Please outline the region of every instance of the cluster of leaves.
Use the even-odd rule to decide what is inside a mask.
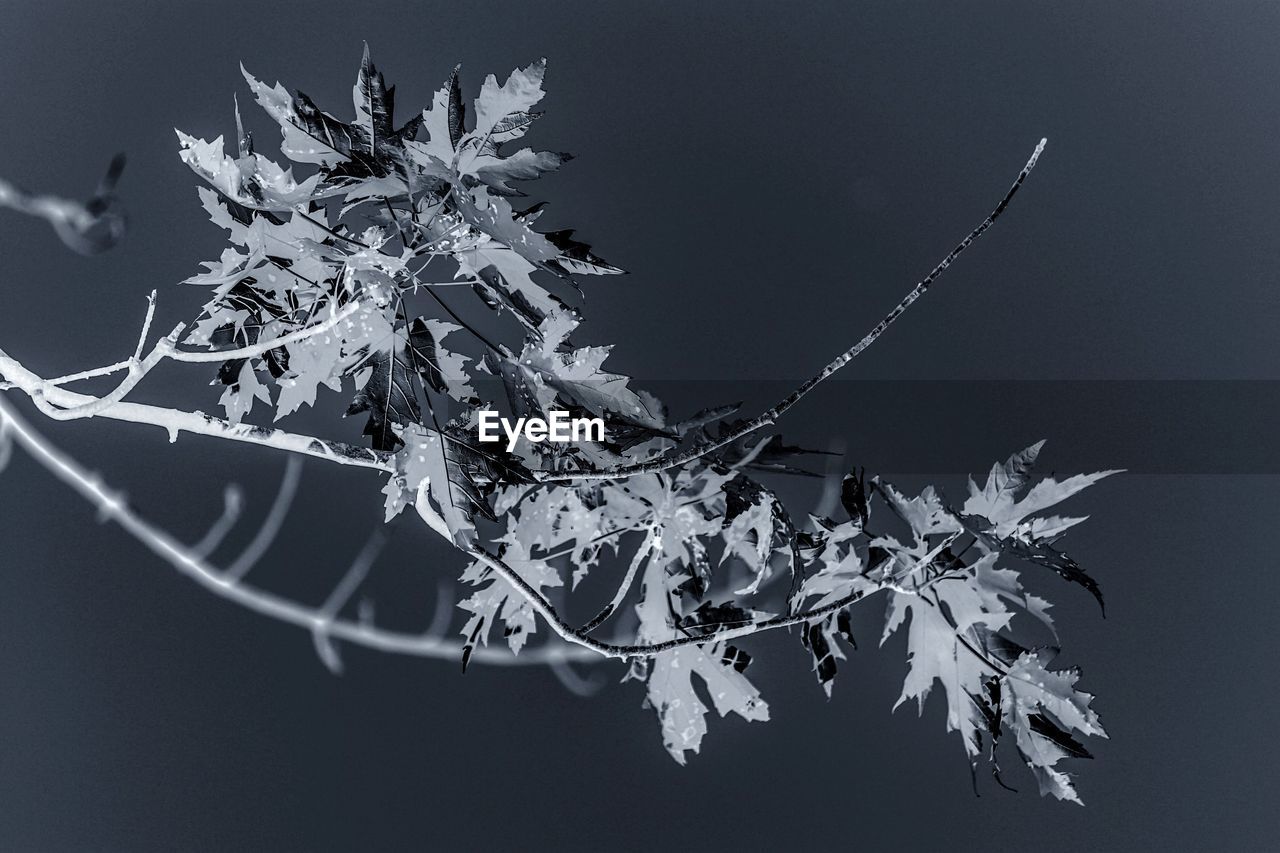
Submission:
[[[1012,617],[1024,613],[1051,630],[1047,601],[1025,592],[1009,560],[1047,568],[1099,595],[1096,585],[1053,543],[1080,519],[1039,514],[1110,472],[1028,484],[1040,444],[997,466],[957,510],[932,489],[907,499],[888,484],[853,473],[843,480],[843,517],[793,520],[767,478],[804,473],[801,450],[759,433],[671,470],[619,479],[540,484],[531,471],[600,470],[727,434],[734,407],[711,409],[674,424],[659,401],[603,366],[610,348],[572,343],[581,319],[574,276],[620,274],[567,231],[535,231],[543,206],[513,208],[517,185],[560,167],[569,155],[512,148],[539,116],[545,62],[514,71],[502,85],[489,75],[468,110],[457,68],[426,110],[396,127],[393,95],[365,52],[353,91],[354,117],[349,123],[320,110],[306,95],[244,75],[258,103],[281,129],[283,155],[314,172],[304,179],[257,152],[237,113],[237,151],[180,133],[183,159],[209,184],[199,195],[212,220],[228,232],[231,245],[190,282],[213,290],[189,341],[217,349],[283,338],[346,310],[343,320],[320,334],[222,365],[217,376],[227,417],[237,422],[263,403],[277,419],[316,403],[321,386],[352,395],[347,414],[365,414],[373,448],[394,453],[395,472],[385,487],[387,519],[425,499],[445,534],[467,552],[490,546],[535,590],[566,598],[591,574],[608,572],[617,595],[583,630],[607,623],[630,643],[651,644],[689,636],[708,639],[634,660],[628,675],[643,682],[669,754],[682,763],[701,746],[710,710],[766,720],[769,708],[745,674],[751,656],[714,635],[776,617],[796,617],[820,684],[829,694],[852,635],[849,606],[876,592],[889,598],[884,636],[907,630],[910,668],[900,701],[924,702],[936,680],[943,683],[949,728],[960,731],[969,760],[991,757],[1003,734],[1035,773],[1044,792],[1076,799],[1059,759],[1088,754],[1075,735],[1104,735],[1074,672],[1049,670],[1053,649],[1018,645],[1010,634]],[[517,653],[537,630],[534,610],[522,594],[478,559],[461,576],[475,591],[463,601],[466,656],[497,628]],[[478,413],[486,408],[523,418],[561,410],[605,419],[605,441],[552,445],[520,441],[512,451],[477,441]],[[440,294],[469,291],[498,316],[491,325],[523,337],[517,348],[462,321]],[[872,510],[903,530],[872,532]],[[482,388],[501,388],[499,400],[482,400]]]
[[[847,520],[814,519],[815,533],[804,536],[804,554],[812,558],[818,570],[804,581],[793,603],[817,607],[857,592],[884,591],[889,600],[880,644],[906,626],[909,669],[898,704],[914,699],[921,710],[935,683],[942,683],[947,705],[947,729],[958,731],[972,763],[985,755],[999,781],[996,747],[1003,733],[1011,733],[1018,753],[1037,778],[1041,792],[1079,802],[1068,776],[1054,765],[1064,757],[1090,757],[1072,732],[1106,737],[1090,704],[1093,697],[1075,689],[1078,670],[1051,671],[1048,666],[1058,652],[1050,644],[1027,649],[1012,637],[1012,620],[1019,613],[1057,638],[1049,602],[1024,590],[1018,571],[1001,564],[1016,561],[1047,568],[1086,587],[1103,604],[1097,585],[1054,542],[1085,518],[1038,514],[1116,471],[1074,476],[1060,482],[1049,476],[1030,487],[1030,474],[1043,445],[1042,441],[993,466],[982,489],[970,480],[968,498],[959,509],[949,506],[932,486],[909,499],[885,482],[846,476],[842,497]],[[815,672],[829,694],[836,675],[842,640],[853,643],[845,610],[809,622],[805,640],[813,656]],[[872,532],[872,507],[881,502],[905,535]]]
[[[635,638],[646,643],[703,635],[780,616],[815,612],[799,633],[821,687],[830,695],[845,648],[854,644],[848,606],[878,592],[889,598],[881,642],[906,629],[909,669],[898,704],[915,699],[921,710],[936,681],[943,685],[949,730],[959,731],[969,761],[989,760],[999,780],[996,746],[1006,734],[1045,792],[1075,802],[1076,794],[1058,760],[1090,755],[1075,734],[1105,736],[1087,694],[1075,689],[1078,671],[1049,669],[1057,650],[1050,643],[1026,646],[1014,638],[1014,615],[1056,639],[1047,601],[1026,591],[1010,561],[1046,567],[1100,595],[1094,582],[1054,543],[1082,518],[1040,514],[1113,472],[1029,482],[1040,443],[993,467],[982,489],[971,481],[967,500],[957,510],[932,487],[909,499],[888,483],[852,472],[842,483],[843,518],[813,516],[798,530],[772,490],[748,473],[774,469],[773,459],[712,460],[669,472],[579,488],[504,488],[495,506],[507,526],[501,539],[519,556],[515,563],[525,580],[543,589],[580,581],[598,566],[604,548],[626,553],[628,536],[634,544],[628,574],[641,576]],[[704,646],[683,646],[634,663],[630,674],[647,682],[648,701],[658,714],[666,747],[679,762],[701,746],[708,710],[693,683],[696,675],[721,716],[732,711],[749,720],[768,719],[768,707],[743,673],[751,659],[743,650],[711,640]],[[533,614],[508,584],[475,564],[464,579],[485,585],[463,605],[474,615],[464,631],[470,642],[485,641],[489,627],[500,622],[514,652],[533,629]],[[774,585],[785,578],[791,589],[769,610]]]

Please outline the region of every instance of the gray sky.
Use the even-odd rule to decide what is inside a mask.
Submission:
[[[613,360],[641,380],[717,379],[727,400],[773,393],[756,380],[799,380],[858,337],[990,209],[1042,135],[1050,148],[1006,218],[857,365],[857,378],[893,380],[1280,379],[1275,349],[1280,190],[1277,3],[524,3],[70,3],[0,4],[0,174],[46,192],[87,194],[117,149],[131,157],[121,186],[133,229],[115,252],[88,260],[60,250],[43,223],[0,214],[4,290],[0,346],[48,374],[114,361],[131,349],[147,291],[160,288],[162,321],[190,317],[205,294],[175,285],[222,249],[222,232],[206,221],[171,129],[208,137],[233,132],[232,92],[252,111],[237,62],[345,116],[363,39],[396,89],[401,114],[423,103],[460,60],[467,87],[544,54],[550,61],[546,110],[529,143],[579,156],[537,188],[553,224],[572,227],[631,276],[589,282],[583,340],[617,344]],[[1072,508],[1092,514],[1068,550],[1104,584],[1106,621],[1082,592],[1046,580],[1071,663],[1080,663],[1113,739],[1076,768],[1085,810],[1037,798],[1030,778],[1010,773],[1022,794],[971,788],[960,745],[935,707],[889,714],[905,669],[899,642],[876,649],[879,606],[858,615],[861,647],[827,703],[793,637],[761,642],[754,671],[774,713],[768,725],[713,720],[703,754],[683,770],[670,761],[634,684],[580,701],[540,670],[498,671],[353,653],[342,679],[317,664],[306,635],[220,603],[158,564],[25,459],[0,476],[0,686],[0,849],[299,849],[340,848],[695,849],[1256,849],[1274,838],[1273,632],[1274,385],[1211,385],[1151,404],[1128,409],[1095,391],[1069,412],[1010,388],[935,400],[930,387],[876,383],[833,391],[786,426],[813,442],[839,437],[868,468],[913,474],[977,472],[1037,438],[1049,438],[1045,470],[1135,469],[1084,494]],[[261,508],[283,463],[270,455],[89,422],[48,428],[59,444],[102,467],[152,515],[194,540],[217,511],[223,482],[237,478]],[[325,594],[313,567],[356,548],[379,514],[379,482],[310,464],[294,529],[298,549],[278,551],[268,578]],[[437,571],[460,570],[418,530],[399,531],[380,582],[417,590],[428,614]],[[146,394],[212,410],[217,392],[176,370],[159,377]],[[274,149],[276,134],[256,117],[260,151]],[[332,398],[315,422],[328,424],[346,403]]]

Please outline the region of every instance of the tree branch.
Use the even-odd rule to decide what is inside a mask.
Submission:
[[[253,444],[310,456],[341,464],[387,471],[393,470],[392,454],[329,440],[246,424],[236,424],[204,414],[129,402],[118,402],[94,413],[99,417],[159,427],[167,431],[171,442],[176,440],[179,433],[186,432]],[[0,375],[9,387],[21,390],[35,401],[65,409],[89,405],[100,399],[53,386],[0,349]]]
[[[754,431],[772,424],[814,388],[868,348],[915,302],[924,295],[935,280],[971,245],[989,228],[1003,212],[1034,167],[1047,142],[1042,139],[1004,197],[988,216],[975,228],[941,261],[874,327],[859,341],[769,410],[712,441],[675,453],[644,461],[597,471],[556,472],[540,471],[533,474],[539,482],[565,482],[618,479],[665,470],[683,465],[731,444]]]
[[[153,553],[211,592],[260,614],[311,630],[321,625],[328,636],[366,648],[421,657],[461,660],[461,642],[446,640],[434,633],[414,634],[380,628],[370,624],[335,618],[322,608],[310,607],[232,579],[168,534],[134,512],[122,496],[111,491],[96,477],[33,430],[4,398],[0,396],[0,426],[11,439],[28,451],[31,457],[96,507],[103,519],[113,521]],[[599,660],[599,656],[587,650],[557,644],[524,650],[518,657],[497,648],[475,648],[470,659],[498,665],[523,665]]]

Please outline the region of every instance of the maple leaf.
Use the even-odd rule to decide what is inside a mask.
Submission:
[[[536,152],[529,148],[522,148],[508,156],[482,155],[472,160],[468,173],[473,174],[491,188],[505,195],[520,196],[525,194],[510,186],[509,182],[535,179],[548,172],[554,171],[573,158],[570,153]]]
[[[1085,735],[1107,737],[1096,713],[1089,707],[1094,696],[1074,689],[1081,673],[1076,668],[1060,671],[1047,669],[1056,652],[1044,648],[1021,653],[1003,677],[1000,710],[1003,724],[1014,731],[1017,750],[1037,779],[1042,794],[1051,794],[1058,799],[1082,804],[1067,774],[1055,768],[1059,760],[1069,757],[1091,757],[1087,750],[1069,732],[1078,731]]]
[[[982,490],[970,478],[969,495],[960,514],[951,514],[989,550],[999,550],[1051,569],[1065,579],[1082,585],[1094,595],[1101,607],[1104,603],[1100,588],[1070,557],[1049,546],[1068,529],[1086,519],[1082,518],[1027,518],[1032,514],[1057,504],[1104,478],[1120,472],[1109,470],[1071,477],[1059,483],[1053,476],[1040,481],[1019,497],[1026,490],[1034,464],[1043,445],[1042,440],[993,467]]]
[[[433,319],[417,318],[408,326],[398,318],[389,333],[371,341],[366,370],[370,371],[359,384],[363,386],[347,410],[348,415],[369,411],[365,434],[372,436],[375,449],[393,450],[401,444],[396,428],[421,421],[422,414],[414,381],[415,376],[427,387],[460,400],[475,401],[475,394],[464,369],[465,358],[445,350],[439,341],[446,335],[460,327]]]
[[[464,583],[483,587],[459,603],[458,607],[472,614],[461,631],[465,639],[462,662],[464,670],[477,643],[487,646],[490,631],[499,621],[503,626],[503,633],[513,653],[518,654],[532,634],[536,632],[536,614],[526,598],[505,579],[493,573],[486,565],[477,561],[467,567],[460,579]],[[512,538],[504,541],[503,560],[525,581],[538,592],[563,585],[563,581],[553,567],[541,560],[532,558],[523,544]]]
[[[476,536],[473,517],[478,514],[490,520],[497,520],[486,498],[498,482],[517,483],[532,481],[528,471],[514,460],[496,453],[482,450],[472,443],[474,423],[450,422],[440,434],[412,422],[396,431],[404,446],[395,456],[396,469],[383,490],[385,500],[385,517],[388,522],[406,507],[425,500],[434,518],[439,518],[446,529],[441,533],[462,547],[470,547]]]
[[[557,313],[546,318],[539,328],[541,340],[528,339],[518,359],[507,360],[513,377],[518,377],[518,389],[544,411],[557,407],[561,399],[599,416],[607,416],[651,430],[664,431],[665,414],[660,403],[649,394],[630,390],[630,377],[605,371],[602,366],[612,347],[570,348],[567,338],[579,321],[565,313]]]
[[[1121,472],[1114,470],[1072,476],[1061,483],[1050,477],[1039,482],[1022,497],[1017,497],[1028,486],[1030,474],[1045,442],[1041,441],[1012,456],[1005,462],[994,465],[983,488],[979,490],[973,480],[969,479],[969,496],[963,507],[964,514],[983,517],[992,523],[988,531],[1002,539],[1015,535],[1028,543],[1056,537],[1068,528],[1085,520],[1081,518],[1036,519],[1024,522],[1027,516],[1057,504],[1104,478]]]
[[[1007,625],[1011,614],[1002,607],[993,612],[985,610],[983,597],[968,584],[956,583],[936,586],[937,602],[919,595],[908,595],[891,592],[881,644],[909,619],[908,642],[908,672],[894,710],[910,698],[916,700],[920,712],[935,682],[942,683],[947,710],[946,730],[960,732],[966,753],[973,759],[980,753],[983,717],[971,697],[982,693],[984,681],[991,676],[991,669],[971,647],[973,641],[965,636],[980,626],[994,631]]]
[[[448,82],[434,94],[431,105],[421,113],[421,125],[427,136],[426,142],[409,143],[408,148],[411,158],[419,165],[439,176],[448,178],[452,176],[457,144],[465,134],[465,107],[462,100],[458,66],[455,66]]]
[[[467,359],[446,349],[442,343],[443,338],[453,332],[459,331],[461,327],[433,318],[418,317],[408,327],[405,345],[407,355],[423,385],[460,401],[478,402],[475,390],[471,385],[465,366]]]
[[[346,415],[368,412],[368,419],[362,434],[371,436],[374,450],[394,450],[403,443],[395,428],[419,422],[422,416],[413,380],[415,361],[410,355],[410,348],[406,344],[373,351],[369,362],[367,379],[347,409]],[[400,334],[395,339],[399,342]]]
[[[864,575],[864,563],[854,544],[863,533],[861,520],[852,520],[836,524],[828,520],[813,517],[818,530],[806,540],[808,556],[818,568],[803,579],[793,599],[793,610],[821,608],[848,597],[856,592],[869,593],[878,587]],[[855,646],[848,608],[807,621],[801,636],[803,644],[812,656],[815,675],[829,698],[832,693],[839,661],[846,658],[837,639]]]
[[[680,764],[686,764],[686,752],[698,753],[707,728],[706,717],[709,710],[695,690],[694,675],[702,681],[715,709],[722,717],[732,712],[749,721],[768,721],[770,710],[757,689],[735,665],[740,660],[722,642],[704,645],[688,645],[661,652],[648,661],[634,665],[630,676],[646,681],[646,701],[658,716],[664,743],[670,755]],[[642,583],[642,598],[636,609],[641,622],[637,639],[641,642],[659,642],[677,635],[670,617],[671,606],[663,562],[655,560],[648,563]]]
[[[597,275],[614,275],[625,274],[626,270],[609,263],[594,254],[589,245],[574,239],[575,229],[564,229],[544,233],[545,239],[558,249],[560,254],[548,263],[566,274]]]
[[[487,145],[496,146],[523,136],[529,126],[538,116],[530,111],[545,95],[542,84],[545,77],[547,61],[541,58],[523,69],[515,69],[501,87],[493,74],[487,76],[474,103],[475,125],[469,135],[479,149]]]
[[[233,383],[227,385],[219,401],[225,410],[228,421],[238,425],[251,410],[256,399],[271,406],[270,392],[259,380],[249,360],[242,360],[240,369]]]
[[[339,190],[333,187],[320,188],[321,175],[314,175],[300,183],[294,180],[291,169],[283,169],[268,158],[256,154],[235,158],[225,155],[222,135],[210,142],[176,131],[181,145],[180,158],[196,173],[227,198],[246,208],[280,211],[292,210],[295,206],[336,194]]]
[[[356,178],[381,177],[389,174],[402,159],[403,146],[414,138],[423,120],[419,115],[397,130],[392,130],[394,87],[389,90],[370,60],[366,44],[353,95],[356,119],[354,124],[345,123],[320,110],[309,97],[299,90],[292,97],[280,83],[268,88],[241,66],[241,71],[260,106],[277,122],[282,132],[281,151],[293,161],[320,165],[330,170],[330,175]]]
[[[726,483],[726,510],[724,520],[728,523],[723,532],[724,549],[721,558],[721,565],[732,556],[742,560],[752,572],[753,577],[748,585],[735,591],[736,595],[754,595],[773,575],[773,562],[775,553],[781,556],[786,571],[794,571],[794,555],[791,546],[794,540],[794,533],[789,518],[774,493],[748,478],[740,476]]]
[[[638,529],[643,522],[620,511],[622,505],[613,497],[615,493],[625,496],[615,484],[596,484],[579,487],[545,486],[531,490],[525,486],[508,487],[496,493],[493,504],[495,514],[509,523],[505,534],[545,553],[555,552],[567,558],[573,567],[572,586],[576,588],[598,561],[602,548],[608,545],[618,548],[618,533]]]

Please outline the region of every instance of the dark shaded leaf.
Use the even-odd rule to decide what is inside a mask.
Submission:
[[[375,352],[369,360],[372,371],[365,385],[357,394],[346,411],[347,416],[365,412],[369,414],[363,434],[371,436],[373,449],[393,451],[403,443],[394,427],[420,422],[422,417],[413,380],[413,366],[404,349],[395,347]]]

